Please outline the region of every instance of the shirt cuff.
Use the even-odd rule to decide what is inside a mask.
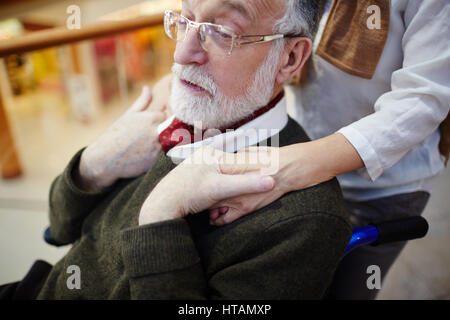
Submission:
[[[356,150],[363,161],[365,166],[366,167],[359,170],[358,169],[358,173],[367,179],[374,181],[383,173],[383,169],[375,150],[367,139],[361,133],[351,126],[346,127],[342,128],[337,132],[343,135],[353,146]]]
[[[184,269],[200,262],[200,259],[192,237],[190,229],[185,219],[179,218],[131,228],[123,230],[121,236],[121,244],[123,261],[128,274],[132,277],[138,277],[152,274]]]

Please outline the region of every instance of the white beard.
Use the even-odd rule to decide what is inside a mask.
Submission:
[[[273,92],[276,73],[278,70],[278,65],[281,52],[284,47],[284,41],[276,41],[272,46],[268,55],[265,60],[256,72],[253,83],[247,88],[243,94],[236,97],[231,97],[225,96],[215,84],[212,78],[201,70],[201,67],[197,67],[193,65],[182,65],[174,63],[172,71],[175,76],[173,80],[170,99],[170,104],[173,114],[179,119],[188,124],[197,126],[200,122],[203,129],[222,129],[239,121],[245,118],[260,108],[268,104]],[[212,96],[195,96],[190,94],[179,82],[180,78],[195,84],[203,88],[209,92]]]

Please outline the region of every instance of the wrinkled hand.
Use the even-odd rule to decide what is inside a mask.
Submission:
[[[246,193],[255,193],[265,192],[273,188],[274,182],[272,177],[253,172],[251,173],[231,175],[221,173],[219,163],[224,154],[207,146],[198,150],[189,158],[185,160],[161,180],[144,202],[139,215],[139,225],[184,217],[189,214],[194,214],[215,206],[222,200]]]
[[[144,87],[141,95],[129,109],[118,119],[94,142],[87,147],[82,153],[76,180],[83,189],[90,191],[98,191],[113,184],[118,178],[128,178],[135,177],[149,170],[154,163],[161,148],[158,140],[157,129],[157,125],[165,119],[164,113],[160,112],[146,110],[151,100],[151,95],[149,87]]]

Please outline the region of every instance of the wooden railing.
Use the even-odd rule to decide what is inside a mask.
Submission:
[[[163,14],[156,14],[158,15],[147,16],[121,21],[105,22],[84,26],[80,29],[70,30],[64,27],[55,28],[31,33],[20,37],[0,41],[0,58],[13,54],[23,53],[72,43],[136,30],[149,27],[157,26],[163,24]],[[4,106],[2,95],[0,90],[0,172],[2,178],[13,178],[19,176],[22,171],[20,162]]]
[[[35,32],[19,37],[6,40],[0,41],[0,57],[4,57],[8,55],[27,52],[71,43],[126,32],[159,25],[163,24],[163,14],[148,16],[123,21],[105,22],[85,26],[79,29],[71,30],[64,27],[60,27],[52,29]]]

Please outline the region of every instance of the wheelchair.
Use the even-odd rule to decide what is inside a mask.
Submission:
[[[371,224],[370,225],[353,229],[351,238],[344,252],[343,257],[353,250],[361,246],[368,245],[375,246],[394,242],[411,240],[425,237],[428,231],[429,227],[427,220],[419,215],[414,217],[410,217],[394,220]]]
[[[414,216],[416,217],[411,217],[377,223],[362,227],[354,228],[349,242],[341,258],[343,258],[353,250],[359,247],[369,245],[375,246],[400,241],[404,241],[416,239],[424,237],[427,233],[429,228],[428,222],[422,216]],[[55,246],[62,246],[52,236],[49,226],[44,233],[44,240],[49,244]],[[336,299],[331,292],[331,287],[329,287],[324,295],[324,300],[334,300]]]

